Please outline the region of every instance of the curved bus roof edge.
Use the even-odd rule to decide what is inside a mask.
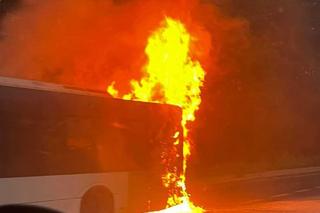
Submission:
[[[52,83],[34,80],[23,79],[10,77],[0,76],[0,86],[1,86],[30,89],[37,90],[55,92],[62,93],[66,93],[79,95],[90,96],[96,96],[113,99],[116,99],[120,101],[128,101],[133,102],[130,100],[126,100],[114,98],[107,93],[107,92],[96,90],[84,89],[76,87],[71,86]],[[162,105],[166,105],[177,108],[181,109],[179,106],[170,104],[160,104]],[[133,101],[136,102],[140,102],[150,104],[158,104],[160,103],[155,103],[139,101]]]

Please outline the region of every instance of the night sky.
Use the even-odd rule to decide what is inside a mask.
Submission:
[[[193,171],[204,173],[219,172],[238,172],[278,168],[285,168],[309,165],[320,165],[320,115],[319,111],[320,107],[320,0],[203,0],[203,2],[211,2],[217,5],[220,11],[227,16],[234,17],[247,23],[247,28],[245,32],[248,41],[246,45],[239,45],[236,40],[229,39],[218,60],[219,66],[225,68],[219,73],[208,73],[203,91],[203,102],[192,132],[195,145],[195,153],[192,159]],[[19,0],[0,0],[0,15],[1,21],[7,15],[19,9]],[[7,36],[0,32],[1,37]]]

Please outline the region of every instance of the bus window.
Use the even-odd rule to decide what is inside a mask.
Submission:
[[[37,119],[33,117],[10,115],[1,118],[5,121],[1,122],[0,135],[0,143],[3,143],[1,151],[2,165],[7,165],[1,169],[2,176],[20,176],[43,175],[72,174],[90,172],[130,171],[131,170],[145,170],[160,163],[160,149],[159,140],[169,140],[169,135],[167,133],[167,138],[161,137],[153,132],[148,132],[142,122],[127,122],[121,125],[104,118],[66,117],[62,118],[57,115],[56,118],[44,119]],[[165,132],[164,128],[161,132]]]

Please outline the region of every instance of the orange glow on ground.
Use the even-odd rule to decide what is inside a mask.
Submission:
[[[159,28],[153,32],[149,38],[145,51],[148,58],[148,62],[143,69],[144,76],[140,81],[132,80],[130,82],[132,89],[130,93],[120,96],[118,91],[114,86],[114,81],[107,89],[108,93],[114,97],[130,100],[171,104],[181,107],[182,111],[182,119],[181,124],[183,128],[183,168],[181,174],[169,172],[162,177],[164,186],[168,188],[173,186],[176,193],[169,195],[167,203],[167,209],[159,212],[170,212],[183,213],[192,212],[199,213],[204,211],[192,204],[185,184],[186,179],[187,159],[191,152],[188,132],[187,123],[195,120],[195,113],[198,109],[201,102],[201,89],[205,75],[205,72],[199,62],[190,58],[190,44],[193,38],[181,22],[168,17],[166,17]],[[178,133],[172,137],[178,139]],[[178,145],[179,141],[178,141],[173,145]]]

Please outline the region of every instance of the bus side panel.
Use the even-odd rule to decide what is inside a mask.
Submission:
[[[68,175],[46,176],[11,178],[0,178],[0,205],[15,204],[27,204],[43,206],[70,213],[79,213],[81,199],[85,192],[95,185],[104,186],[110,190],[114,197],[116,213],[123,213],[127,209],[128,185],[128,173],[107,173],[102,174],[90,174]]]
[[[129,175],[129,190],[128,207],[129,213],[136,213],[147,212],[153,210],[161,209],[166,206],[167,196],[167,191],[163,186],[161,182],[161,174],[154,172],[147,172],[131,172]]]

